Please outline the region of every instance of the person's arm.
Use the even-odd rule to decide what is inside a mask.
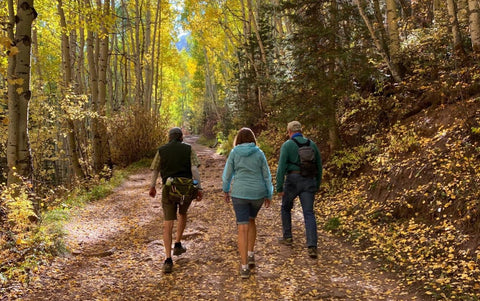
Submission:
[[[229,194],[231,181],[233,177],[233,150],[232,150],[229,155],[226,162],[222,175],[222,189],[225,195],[225,201],[228,203],[230,200],[230,196]]]
[[[196,199],[197,201],[201,201],[203,197],[203,193],[202,189],[200,176],[199,169],[200,163],[197,156],[195,151],[191,147],[191,157],[190,159],[191,163],[191,167],[192,179],[197,181],[197,189],[198,187]]]
[[[261,162],[262,170],[262,174],[267,192],[267,199],[271,200],[272,199],[273,191],[272,179],[270,171],[267,160],[262,150],[261,154],[261,158],[262,164]]]
[[[156,193],[156,188],[155,188],[158,177],[160,173],[160,157],[159,152],[157,152],[151,165],[150,168],[152,170],[152,174],[150,186],[149,194],[151,197],[155,197]]]
[[[316,175],[317,190],[320,189],[321,182],[323,173],[323,167],[321,155],[319,150],[316,144],[314,143],[315,154],[317,166],[317,177]]]
[[[201,182],[199,170],[200,163],[195,151],[194,151],[192,147],[191,152],[191,165],[192,179],[197,181],[198,183],[198,187],[201,191]]]
[[[279,194],[283,192],[283,187],[285,174],[287,166],[287,156],[286,143],[284,143],[281,148],[280,151],[280,155],[277,169],[276,178],[276,190]]]

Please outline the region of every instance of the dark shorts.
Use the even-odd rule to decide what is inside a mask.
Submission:
[[[234,209],[236,216],[237,224],[248,224],[250,219],[255,219],[259,211],[263,204],[264,199],[256,200],[251,200],[232,197],[232,201]]]
[[[166,221],[177,220],[177,212],[182,215],[186,214],[191,203],[194,198],[187,198],[182,201],[184,202],[179,202],[171,199],[168,194],[170,187],[164,185],[162,189],[162,207],[164,215],[164,220]]]

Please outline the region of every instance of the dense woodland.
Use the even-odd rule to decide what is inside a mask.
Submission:
[[[11,281],[28,282],[28,272],[44,255],[57,253],[61,235],[48,232],[46,215],[62,206],[72,190],[105,182],[119,169],[152,155],[156,147],[165,141],[165,133],[169,126],[180,126],[227,153],[236,129],[245,126],[253,128],[274,172],[280,146],[285,139],[286,121],[299,120],[304,124],[305,134],[317,142],[324,158],[325,178],[317,205],[322,227],[349,241],[390,269],[402,273],[409,284],[417,286],[433,298],[477,300],[480,293],[480,64],[480,0],[227,0],[199,1],[133,0],[129,1],[87,0],[0,0],[0,143],[1,188],[0,211],[0,283],[5,286]]]

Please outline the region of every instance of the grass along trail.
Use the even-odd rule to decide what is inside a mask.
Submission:
[[[160,196],[152,199],[148,195],[150,172],[147,168],[131,176],[109,196],[79,209],[67,225],[67,245],[71,251],[69,255],[57,258],[37,272],[21,300],[421,300],[393,274],[380,270],[378,266],[364,258],[352,248],[320,230],[319,235],[319,256],[316,260],[308,257],[305,246],[303,219],[298,202],[294,208],[293,220],[294,242],[292,247],[281,245],[276,241],[281,233],[280,210],[280,199],[275,197],[270,208],[262,208],[257,219],[256,269],[250,279],[242,280],[239,276],[239,258],[236,245],[237,237],[234,212],[232,206],[224,202],[221,190],[221,179],[225,158],[216,154],[213,150],[195,143],[197,137],[186,137],[186,141],[195,148],[202,164],[200,170],[205,195],[201,202],[193,202],[189,210],[189,217],[183,243],[187,248],[187,252],[178,257],[174,256],[174,270],[172,274],[163,275],[162,266],[164,257],[162,236],[163,220]]]

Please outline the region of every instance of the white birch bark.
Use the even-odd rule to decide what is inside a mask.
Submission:
[[[472,46],[473,51],[477,53],[480,52],[480,4],[478,0],[468,0],[469,16],[469,21],[470,35]]]
[[[456,54],[460,54],[464,53],[464,50],[462,44],[462,37],[461,35],[459,23],[457,15],[457,8],[456,1],[454,0],[447,0],[448,13],[449,17],[449,23],[451,26],[452,36],[454,48],[454,50]]]
[[[62,59],[64,82],[64,87],[63,92],[65,98],[72,85],[72,69],[70,45],[71,45],[69,37],[67,34],[67,26],[64,13],[62,0],[57,0],[57,9],[60,19],[60,25],[62,32],[61,37]],[[79,158],[76,140],[76,130],[72,119],[65,111],[66,116],[65,116],[67,127],[67,141],[69,149],[69,157],[73,172],[78,178],[84,178],[85,175],[79,162]]]
[[[20,181],[19,177],[28,178],[32,176],[31,154],[30,150],[28,128],[28,108],[32,93],[30,90],[30,68],[32,37],[32,24],[37,15],[33,5],[33,0],[22,0],[17,2],[17,15],[14,16],[13,0],[8,1],[9,19],[11,23],[9,25],[8,34],[14,45],[18,51],[15,55],[9,56],[8,68],[7,72],[8,80],[8,100],[9,118],[7,148],[7,161],[8,171],[7,182],[9,185]],[[15,35],[13,31],[15,23]]]

